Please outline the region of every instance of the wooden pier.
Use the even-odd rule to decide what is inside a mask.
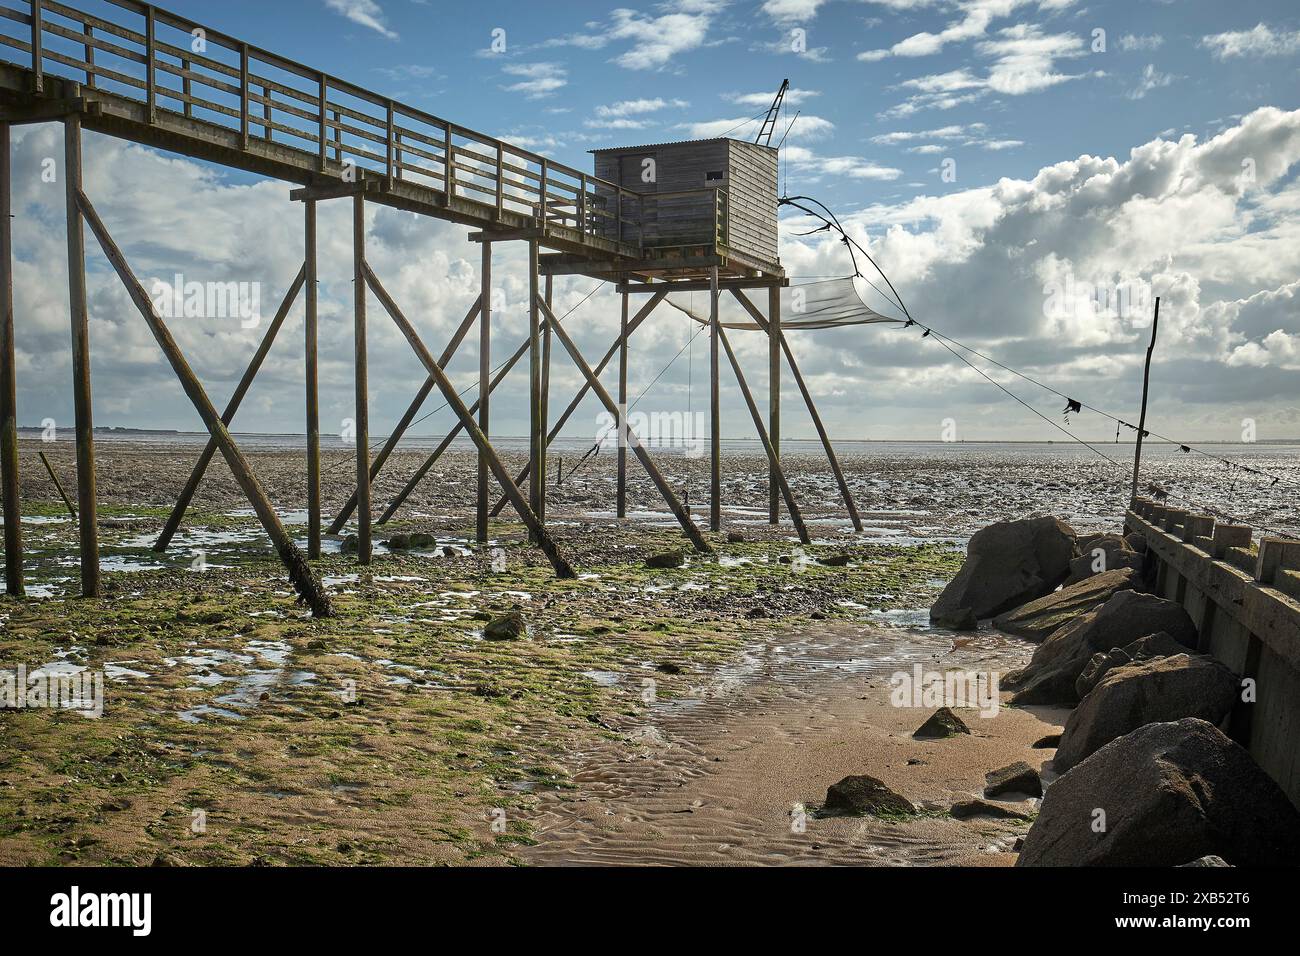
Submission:
[[[672,290],[706,290],[710,293],[711,531],[721,530],[719,358],[725,353],[770,461],[769,519],[777,524],[782,502],[802,541],[809,537],[780,464],[780,366],[783,353],[812,415],[855,527],[861,527],[854,502],[782,330],[780,289],[787,284],[777,253],[775,149],[723,139],[596,151],[596,171],[616,170],[610,179],[576,169],[402,103],[150,4],[126,0],[0,0],[0,229],[4,313],[0,328],[0,436],[8,593],[23,593],[13,344],[23,325],[12,306],[9,128],[17,124],[60,122],[64,127],[82,594],[99,594],[90,342],[87,333],[83,225],[89,225],[211,434],[155,547],[166,550],[212,457],[222,453],[302,595],[316,614],[329,614],[329,597],[309,570],[321,547],[316,221],[319,203],[342,198],[354,205],[356,491],[327,529],[335,534],[355,515],[360,563],[371,561],[373,525],[389,521],[456,435],[463,431],[478,449],[476,538],[487,541],[489,517],[509,503],[560,575],[574,574],[546,527],[546,449],[589,391],[620,423],[617,511],[625,516],[627,451],[632,450],[698,552],[712,549],[641,441],[626,426],[630,337]],[[81,186],[82,129],[291,183],[288,197],[303,209],[306,256],[225,411],[218,413]],[[374,203],[470,227],[469,239],[482,244],[482,289],[450,342],[436,359],[365,257],[365,204]],[[290,539],[228,428],[297,296],[305,301],[308,547],[305,557]],[[372,459],[369,449],[367,303],[373,293],[428,372],[389,439]],[[587,275],[612,283],[622,294],[621,334],[599,363],[590,365],[550,306],[554,276]],[[529,335],[492,376],[492,249],[496,242],[526,242],[529,262]],[[370,487],[426,400],[436,389],[457,416],[454,429],[374,523]],[[530,388],[528,466],[516,476],[508,472],[489,441],[491,392],[527,352]],[[767,423],[719,321],[719,297],[733,293],[769,339]],[[470,406],[462,401],[443,370],[477,323],[480,394]],[[582,373],[584,385],[563,414],[551,423],[549,385],[553,341]],[[599,376],[617,358],[617,396],[609,394]],[[747,289],[768,290],[766,316],[744,294]],[[672,174],[644,179],[647,159]],[[651,296],[630,318],[630,294]],[[492,506],[493,483],[503,496]]]

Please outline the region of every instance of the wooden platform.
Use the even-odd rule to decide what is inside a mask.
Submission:
[[[636,212],[641,199],[638,193],[279,56],[191,20],[134,0],[102,0],[103,17],[86,11],[89,3],[67,4],[51,0],[0,0],[0,97],[0,123],[51,121],[77,111],[84,128],[236,169],[337,193],[366,189],[366,200],[473,227],[487,240],[532,239],[566,259],[547,258],[548,273],[582,273],[618,281],[701,277],[715,264],[727,276],[780,275],[780,264],[756,262],[725,247],[726,220],[718,222],[719,242],[699,255],[643,248]],[[195,30],[204,33],[203,51],[195,52]]]

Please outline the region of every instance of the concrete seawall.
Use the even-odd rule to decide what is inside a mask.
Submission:
[[[1254,683],[1255,701],[1239,700],[1230,719],[1229,732],[1281,786],[1295,806],[1300,805],[1300,541],[1266,536],[1253,543],[1251,527],[1217,523],[1213,517],[1172,508],[1138,497],[1126,515],[1126,531],[1139,533],[1147,540],[1149,560],[1156,562],[1156,594],[1183,605],[1199,628],[1200,648]]]

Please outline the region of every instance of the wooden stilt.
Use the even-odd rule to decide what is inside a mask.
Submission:
[[[783,332],[779,337],[780,345],[822,444],[852,523],[856,531],[863,531],[861,519],[830,439]],[[767,331],[769,327],[766,319],[741,290],[733,290],[733,294],[763,331]]]
[[[229,426],[260,369],[277,335],[305,282],[306,269],[305,264],[299,271],[235,389],[222,416],[223,423]],[[211,460],[218,450],[216,440],[210,437],[206,446],[196,462],[160,535],[153,548],[157,553],[166,551],[186,512]]]
[[[77,514],[76,509],[65,490],[63,485],[45,453],[38,451],[38,456],[61,499],[64,503],[73,522],[77,522]]]
[[[626,517],[627,416],[628,356],[628,334],[629,294],[625,291],[622,295],[621,308],[620,337],[618,346],[619,362],[618,400],[619,407],[616,492],[616,515],[620,520]]]
[[[584,382],[573,399],[548,433],[547,444],[553,442],[582,402],[590,388],[589,383]],[[626,336],[628,339],[649,316],[657,305],[666,297],[667,292],[656,292],[651,298],[638,312],[628,325]],[[610,347],[596,367],[595,373],[598,378],[616,354],[620,344],[624,339],[623,335]],[[491,514],[495,516],[505,507],[506,500],[501,497],[492,508]],[[522,483],[529,473],[529,465],[525,466],[516,477],[516,483]]]
[[[750,411],[754,424],[769,460],[770,469],[775,474],[779,492],[784,496],[788,510],[801,542],[809,545],[811,541],[797,504],[781,467],[775,448],[765,427],[757,404],[744,377],[742,369],[725,332],[719,323],[717,327],[719,338],[735,375],[745,401]]]
[[[318,362],[318,290],[317,255],[317,208],[315,200],[307,200],[304,205],[305,213],[305,283],[306,289],[304,327],[305,422],[307,463],[308,558],[313,561],[321,556],[321,494]]]
[[[384,524],[393,516],[428,472],[463,429],[463,423],[457,421],[449,432],[426,460],[412,476],[402,490],[392,501],[377,523]],[[490,382],[486,393],[490,395],[529,349],[529,341],[525,339],[503,366],[499,369]],[[481,399],[477,399],[467,408],[472,416],[480,409]]]
[[[529,531],[537,537],[539,547],[547,557],[560,577],[569,578],[577,576],[532,510],[520,489],[513,481],[483,432],[474,421],[451,381],[437,364],[414,329],[368,265],[363,263],[366,278],[370,286],[430,374],[436,380],[446,402],[461,421],[466,431],[486,458],[493,475],[501,485]]]
[[[710,529],[716,533],[721,527],[721,443],[719,360],[719,307],[718,270],[716,266],[710,268],[710,363],[709,367],[710,387]]]
[[[781,361],[780,339],[781,333],[781,304],[780,287],[774,286],[769,289],[768,315],[769,319],[768,342],[769,390],[768,436],[775,455],[775,460],[769,470],[769,524],[778,524],[781,492],[779,487],[780,429],[780,415],[781,397],[780,393]]]
[[[307,562],[285,530],[245,457],[233,439],[153,304],[148,293],[136,278],[90,201],[80,189],[75,194],[76,205],[96,236],[107,258],[126,288],[210,433],[215,437],[233,475],[248,499],[281,559],[287,567],[292,584],[317,617],[329,616],[332,612],[327,593],[315,579]],[[82,508],[82,525],[88,521]]]
[[[24,596],[23,552],[19,487],[19,461],[16,410],[16,395],[11,218],[12,196],[10,140],[10,125],[0,122],[0,477],[3,505],[6,591],[11,596]]]
[[[490,375],[492,296],[491,283],[492,261],[492,244],[486,241],[482,246],[480,309],[478,426],[485,438],[490,434]],[[480,445],[477,464],[476,541],[481,544],[487,542],[489,534],[488,515],[490,489],[489,482],[490,469],[487,454]],[[410,491],[405,491],[390,509],[390,513],[397,509]],[[413,478],[409,488],[413,488],[427,470],[428,465]]]
[[[540,320],[542,340],[542,363],[540,393],[540,410],[538,434],[539,438],[539,472],[544,476],[548,473],[547,463],[549,442],[546,437],[549,424],[549,391],[552,337],[552,332],[549,321]],[[548,482],[544,478],[539,503],[539,519],[545,524],[546,518],[548,491]],[[544,293],[544,300],[547,307],[552,308],[554,279],[548,274],[545,278]]]
[[[370,480],[372,484],[376,479],[430,393],[437,386],[431,377],[425,381],[371,463],[370,468]],[[444,370],[479,315],[480,304],[476,301],[454,334],[438,361],[439,366]],[[357,494],[355,489],[328,529],[328,534],[337,534],[354,512],[357,502]]]
[[[635,434],[629,432],[629,442],[632,448],[695,548],[699,553],[712,553],[712,549],[694,524],[671,488]],[[588,384],[610,414],[617,416],[618,407],[593,370],[587,363],[574,343],[552,312],[546,307],[547,317],[552,324],[554,333],[586,379]]]
[[[541,417],[541,403],[542,363],[540,329],[540,309],[542,305],[539,292],[538,257],[539,248],[536,239],[528,242],[530,302],[529,313],[530,356],[529,448],[530,452],[529,499],[530,507],[541,519],[546,478],[542,450],[544,444]],[[533,544],[537,543],[529,533]]]
[[[100,573],[97,532],[96,478],[87,301],[86,296],[84,232],[78,201],[82,182],[81,124],[79,115],[74,113],[65,119],[65,162],[64,173],[66,193],[67,239],[69,266],[69,296],[72,330],[72,357],[74,384],[74,411],[76,436],[81,579],[83,597],[98,597],[100,592]]]
[[[366,330],[365,231],[365,201],[363,193],[357,193],[353,200],[354,292],[354,330],[355,432],[357,467],[356,493],[358,521],[358,562],[367,566],[372,560],[371,495],[369,467],[368,376]]]

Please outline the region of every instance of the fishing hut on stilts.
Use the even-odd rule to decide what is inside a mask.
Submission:
[[[721,530],[721,360],[725,354],[769,461],[769,522],[779,523],[781,502],[802,542],[810,538],[781,465],[781,365],[784,358],[819,435],[855,529],[862,524],[831,443],[785,334],[788,329],[887,320],[864,306],[848,280],[790,288],[777,254],[777,149],[769,145],[786,86],[782,86],[754,143],[725,138],[597,150],[593,172],[577,170],[301,64],[151,4],[127,0],[12,0],[0,9],[0,288],[4,301],[0,338],[0,430],[7,590],[23,594],[12,285],[10,126],[55,121],[63,126],[82,595],[100,594],[90,348],[85,273],[85,228],[89,227],[210,434],[154,548],[167,549],[213,456],[222,454],[300,594],[316,615],[330,614],[329,596],[307,563],[320,555],[322,534],[337,534],[355,515],[358,563],[372,561],[372,527],[390,520],[462,431],[477,448],[476,539],[486,543],[490,517],[509,505],[561,577],[575,574],[547,527],[547,449],[590,391],[619,425],[616,514],[626,517],[628,451],[637,458],[697,552],[712,548],[643,442],[627,425],[629,350],[635,333],[666,302],[708,328],[710,399],[708,530]],[[305,257],[225,408],[216,407],[82,185],[82,129],[295,184],[288,197],[302,208]],[[444,348],[435,354],[366,258],[365,204],[373,203],[464,225],[481,248],[481,290]],[[356,486],[337,516],[322,516],[318,393],[317,212],[320,202],[352,203]],[[298,296],[304,297],[307,512],[305,555],[290,537],[229,428]],[[403,335],[427,373],[389,436],[373,455],[370,440],[367,334],[371,294]],[[555,276],[591,276],[613,284],[623,299],[619,336],[593,366],[551,307]],[[494,373],[491,362],[493,247],[508,242],[526,243],[530,292],[528,335]],[[435,389],[456,417],[455,426],[375,520],[371,486]],[[529,460],[518,474],[509,472],[490,442],[490,395],[526,355],[529,381]],[[767,336],[769,391],[765,416],[749,386],[726,329],[753,329]],[[478,398],[467,406],[444,371],[459,347],[478,330]],[[585,383],[560,414],[551,420],[550,365],[555,342],[579,371]],[[721,322],[719,302],[732,295],[747,316],[742,322]],[[706,291],[709,309],[698,314],[679,294]],[[613,361],[619,370],[613,393],[600,378]]]

